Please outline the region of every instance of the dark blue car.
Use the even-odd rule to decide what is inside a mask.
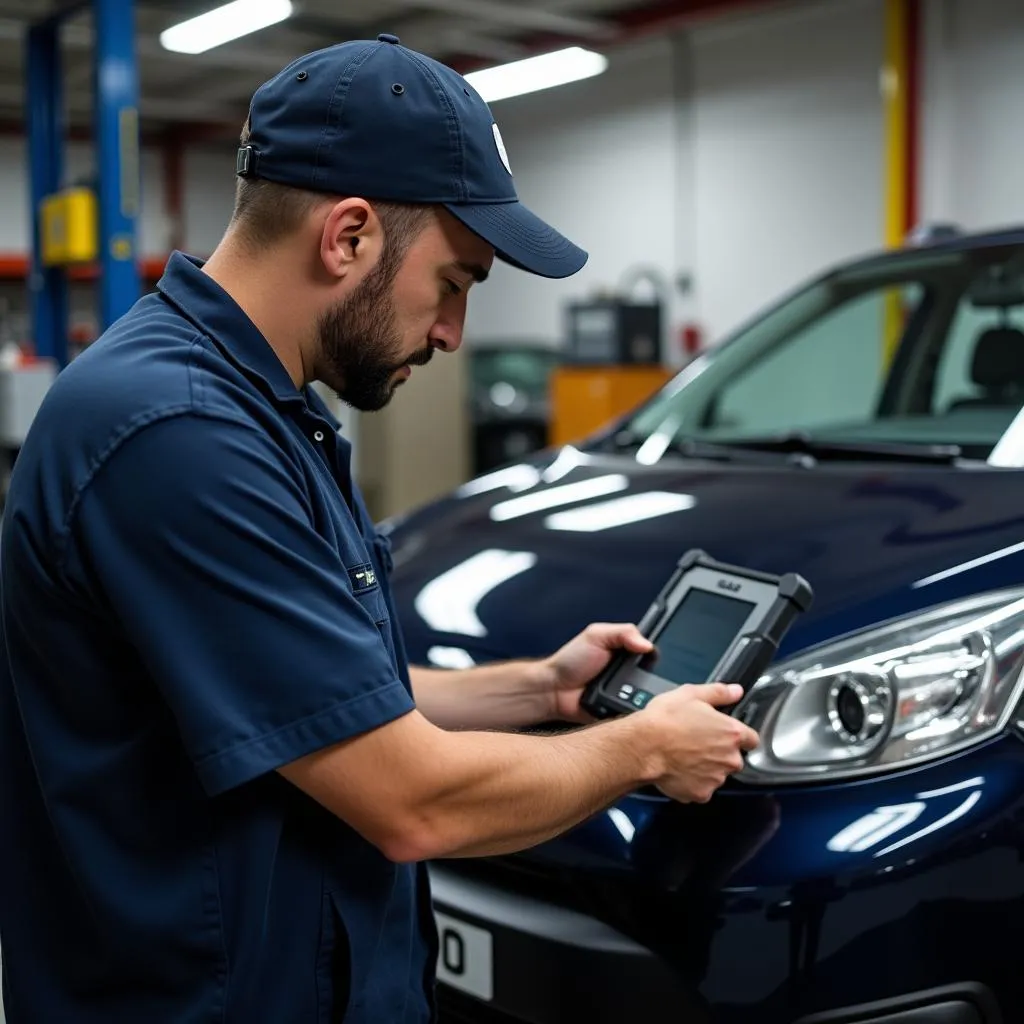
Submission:
[[[709,804],[684,806],[640,791],[557,840],[517,856],[447,861],[432,868],[442,941],[441,998],[447,1021],[720,1024],[989,1024],[1024,1020],[1024,717],[1021,674],[1024,642],[1024,240],[1023,229],[911,247],[842,265],[796,291],[686,368],[646,405],[598,435],[473,480],[444,499],[390,524],[398,601],[410,654],[416,661],[449,667],[548,653],[593,620],[638,620],[684,550],[698,546],[717,559],[775,573],[800,572],[817,595],[758,685],[761,748]]]

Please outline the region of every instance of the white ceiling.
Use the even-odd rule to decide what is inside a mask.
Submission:
[[[729,5],[736,0],[342,0],[295,0],[296,13],[288,21],[199,55],[174,54],[161,48],[158,34],[167,27],[217,5],[218,0],[136,0],[135,15],[141,94],[140,106],[144,132],[159,133],[172,126],[187,126],[193,131],[237,130],[254,89],[297,55],[348,38],[374,38],[380,31],[398,34],[404,44],[464,69],[523,57],[541,47],[585,43],[610,46],[636,22],[685,15],[689,10]],[[61,5],[59,0],[0,0],[0,125],[14,126],[22,121],[24,106],[24,40],[27,27]],[[85,127],[92,123],[92,14],[87,10],[64,24],[62,31],[65,101],[70,122]]]

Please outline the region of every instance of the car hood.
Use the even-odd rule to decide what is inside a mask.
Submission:
[[[455,666],[497,658],[545,656],[593,620],[637,621],[685,551],[696,546],[721,560],[775,573],[799,572],[814,586],[815,603],[789,632],[779,657],[892,617],[981,591],[1019,585],[1024,577],[1024,475],[1016,471],[934,465],[823,463],[807,468],[779,459],[722,463],[672,458],[648,467],[627,456],[587,455],[570,450],[481,479],[408,518],[392,532],[396,605],[412,661]],[[839,865],[830,843],[878,809],[920,800],[920,768],[857,781],[761,789],[730,782],[709,805],[677,805],[655,794],[637,793],[555,839],[512,858],[572,885],[588,885],[597,871],[675,889],[688,873],[709,887],[781,886],[779,900],[791,899],[790,887],[841,870],[847,877],[884,878],[875,848],[847,852]],[[1006,770],[993,771],[985,750],[971,750],[927,767],[928,790],[962,799],[963,779],[1001,778],[1006,794],[1018,793],[1019,740],[1004,737]],[[948,806],[938,800],[916,823],[915,856],[938,855],[954,841],[943,823],[955,817],[958,833],[967,835],[991,809],[987,803]],[[647,925],[627,928],[643,942],[652,939]]]
[[[396,603],[411,658],[417,662],[465,651],[475,660],[545,655],[592,621],[638,621],[683,552],[696,546],[717,559],[773,573],[800,572],[814,588],[815,604],[790,632],[781,654],[964,594],[1020,582],[1022,575],[1021,529],[1024,524],[1024,476],[1019,471],[918,464],[819,463],[810,468],[783,459],[725,462],[667,457],[649,467],[626,455],[589,454],[568,448],[476,480],[397,524],[391,533]]]

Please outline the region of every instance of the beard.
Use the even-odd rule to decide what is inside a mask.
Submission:
[[[405,365],[425,365],[433,357],[433,347],[429,344],[411,356],[402,357],[403,343],[396,325],[396,313],[393,295],[393,283],[398,267],[385,256],[353,293],[321,317],[318,326],[319,347],[322,361],[322,375],[343,402],[360,411],[376,411],[385,407],[404,378],[395,376]]]

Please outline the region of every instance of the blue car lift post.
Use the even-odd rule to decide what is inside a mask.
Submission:
[[[29,282],[33,336],[37,356],[54,359],[61,369],[68,361],[68,292],[66,268],[43,265],[40,212],[43,199],[63,189],[64,130],[62,73],[59,34],[62,21],[90,6],[94,16],[95,105],[94,109],[98,214],[98,296],[99,328],[101,332],[133,306],[141,292],[136,239],[140,197],[138,79],[134,35],[134,0],[80,0],[67,4],[49,18],[33,25],[28,31],[26,60],[29,178],[31,185],[31,254]]]

